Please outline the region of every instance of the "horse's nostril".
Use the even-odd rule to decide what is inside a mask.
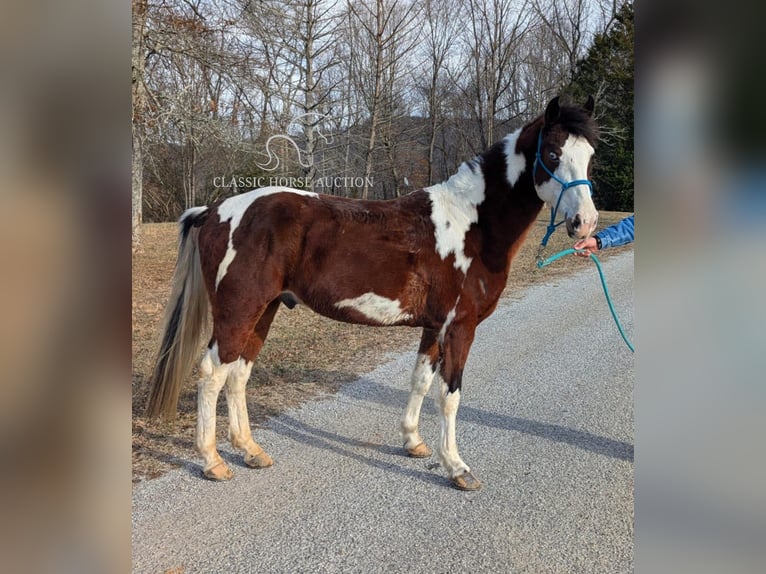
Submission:
[[[579,228],[582,222],[582,220],[579,214],[576,214],[574,218],[572,224],[573,222],[573,226],[575,229]]]

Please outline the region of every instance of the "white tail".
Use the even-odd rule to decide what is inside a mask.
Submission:
[[[179,249],[170,296],[165,317],[162,340],[150,380],[151,389],[146,411],[148,417],[153,418],[161,416],[167,420],[175,417],[182,384],[189,374],[198,353],[201,334],[206,325],[208,317],[208,300],[200,265],[198,242],[199,228],[207,212],[207,207],[196,207],[186,211],[179,220]]]

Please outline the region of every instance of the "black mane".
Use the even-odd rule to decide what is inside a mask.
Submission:
[[[598,129],[596,123],[592,117],[584,107],[563,105],[560,108],[558,123],[569,133],[573,135],[585,137],[594,148],[598,138]]]

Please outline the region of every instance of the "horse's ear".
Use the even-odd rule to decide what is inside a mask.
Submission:
[[[584,109],[587,111],[588,115],[592,117],[593,115],[594,110],[595,106],[595,101],[593,96],[589,95],[587,101],[584,106]]]
[[[560,114],[559,100],[559,96],[557,96],[551,100],[548,105],[545,112],[545,121],[546,125],[551,125],[557,122]]]

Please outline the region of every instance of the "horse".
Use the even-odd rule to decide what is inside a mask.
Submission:
[[[586,238],[594,232],[599,215],[591,199],[590,168],[597,137],[592,96],[583,106],[565,105],[555,96],[542,114],[461,167],[446,181],[389,201],[349,199],[282,187],[267,187],[239,194],[212,205],[187,209],[179,219],[179,251],[161,344],[152,377],[146,416],[172,419],[176,413],[180,389],[197,356],[199,341],[211,310],[213,332],[201,361],[195,445],[204,461],[203,476],[220,482],[234,475],[215,448],[216,406],[220,391],[226,386],[231,444],[244,452],[244,463],[253,469],[272,466],[272,458],[252,439],[244,388],[279,306],[305,305],[317,313],[338,321],[374,326],[409,326],[423,329],[401,429],[404,452],[413,458],[430,457],[431,451],[417,431],[421,405],[433,382],[437,380],[441,430],[436,450],[452,486],[462,490],[478,490],[482,484],[457,452],[456,419],[461,395],[463,372],[477,326],[493,312],[506,284],[512,261],[545,203],[562,210],[569,237]]]

